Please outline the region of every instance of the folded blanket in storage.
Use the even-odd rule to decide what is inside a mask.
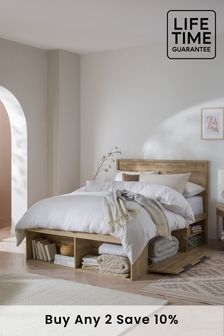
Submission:
[[[103,244],[99,246],[98,251],[99,254],[107,254],[120,256],[124,256],[126,257],[127,255],[122,246],[123,245],[111,244],[107,243],[103,243]]]
[[[82,265],[85,266],[98,266],[98,264],[97,260],[98,256],[92,255],[87,255],[83,257],[82,260]]]
[[[172,239],[167,239],[163,237],[158,237],[152,240],[149,244],[149,257],[152,258],[158,258],[170,256],[171,253],[172,255],[177,253],[179,249],[179,241],[176,239],[177,238],[172,236]]]
[[[98,271],[101,272],[111,273],[120,274],[129,274],[130,270],[129,261],[127,257],[112,255],[103,254],[98,257]]]
[[[177,254],[178,251],[169,251],[167,254],[160,257],[149,257],[149,261],[151,261],[150,264],[152,263],[156,263],[171,257]]]

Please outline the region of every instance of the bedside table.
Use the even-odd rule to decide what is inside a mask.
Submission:
[[[217,239],[220,240],[221,240],[221,231],[224,231],[224,204],[222,203],[217,203],[216,208],[217,224]],[[221,216],[222,220],[222,229],[220,232],[219,224],[220,220],[219,220]]]

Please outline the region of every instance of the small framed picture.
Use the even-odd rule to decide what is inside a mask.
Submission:
[[[224,139],[224,108],[202,108],[201,111],[201,135],[202,139],[207,140],[220,140]]]

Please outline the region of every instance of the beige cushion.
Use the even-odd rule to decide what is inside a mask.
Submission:
[[[123,173],[122,176],[122,180],[125,181],[139,181],[139,176],[141,175],[137,174],[129,174]]]
[[[114,180],[115,181],[122,181],[123,177],[123,174],[135,175],[139,175],[140,173],[136,171],[125,171],[117,170]]]
[[[187,182],[191,174],[190,173],[184,174],[161,174],[157,175],[153,174],[149,174],[148,172],[144,172],[140,174],[139,182],[147,182],[151,184],[155,184],[160,185],[167,186],[183,194]]]
[[[122,181],[123,179],[123,174],[134,175],[138,175],[141,173],[137,171],[125,171],[117,170],[114,180],[115,181]],[[153,174],[159,174],[159,171],[150,171],[146,173]]]

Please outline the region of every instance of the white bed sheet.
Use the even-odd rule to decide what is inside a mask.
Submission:
[[[32,206],[24,215],[16,225],[17,244],[21,243],[25,236],[25,229],[42,228],[78,232],[110,234],[110,228],[106,224],[104,208],[105,197],[108,192],[89,192],[77,191],[73,193],[61,196],[53,197],[40,201]],[[149,240],[156,236],[156,226],[153,222],[151,217],[147,211],[137,203],[132,201],[127,201],[126,204],[129,209],[135,209],[136,217],[125,226],[115,230],[113,235],[121,240],[124,249],[129,259],[132,263],[137,259]],[[185,218],[173,211],[179,212],[180,208],[175,206],[172,211],[169,210],[164,207],[164,214],[166,217],[171,231],[177,229],[187,227],[194,220]],[[163,189],[160,185],[156,191],[157,197],[163,193]],[[190,207],[183,197],[183,209],[188,208],[192,212]],[[171,205],[175,203],[172,196],[172,190],[169,199],[170,199]]]
[[[187,201],[191,207],[193,211],[194,215],[196,215],[200,214],[204,212],[203,199],[203,197],[201,196],[193,196],[195,197],[186,198]]]

